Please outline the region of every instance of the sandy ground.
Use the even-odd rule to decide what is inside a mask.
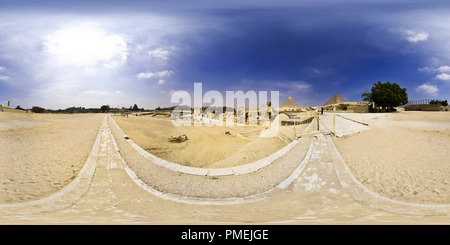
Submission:
[[[62,115],[40,114],[31,114],[12,112],[0,112],[0,204],[22,202],[40,199],[57,191],[72,181],[84,164],[92,148],[103,115]]]
[[[134,150],[111,123],[98,131],[103,115],[13,115],[0,113],[1,148],[0,163],[1,169],[0,212],[5,211],[0,216],[0,223],[66,223],[109,224],[113,223],[146,224],[238,224],[325,224],[329,223],[364,224],[410,223],[417,224],[449,223],[448,212],[436,215],[410,213],[409,207],[401,210],[377,205],[377,199],[370,203],[353,198],[355,185],[344,178],[346,189],[337,175],[337,163],[330,152],[325,138],[301,138],[294,151],[290,151],[284,158],[254,173],[242,176],[226,176],[215,179],[205,176],[187,176],[150,163]],[[448,114],[428,113],[397,113],[393,114],[352,114],[348,116],[370,124],[370,129],[361,133],[334,140],[347,164],[356,178],[362,181],[367,178],[364,185],[384,196],[390,197],[386,190],[399,189],[406,184],[416,184],[419,193],[406,200],[407,191],[402,197],[391,196],[397,200],[427,203],[448,203],[448,168],[444,161],[448,155],[445,146],[439,148],[439,143],[448,143]],[[71,165],[82,166],[93,145],[97,133],[101,133],[95,172],[88,190],[78,200],[66,200],[69,204],[66,208],[21,215],[10,213],[4,203],[23,202],[45,196],[63,186],[62,181],[69,181],[75,174]],[[144,190],[131,179],[121,159],[121,155],[132,170],[148,184],[156,182],[155,189],[164,192],[184,195],[190,191],[210,192],[211,196],[245,196],[257,191],[270,189],[273,183],[267,180],[286,179],[307,157],[306,151],[311,152],[308,162],[293,183],[287,188],[274,191],[255,201],[223,205],[207,205],[170,200]],[[433,161],[424,162],[420,159],[429,153],[419,150],[404,152],[405,146],[397,144],[407,144],[407,146],[439,150]],[[424,195],[440,188],[446,189],[435,196]],[[378,185],[382,185],[384,192],[377,190]],[[5,178],[15,178],[10,184]],[[388,149],[394,148],[399,151],[394,153]],[[54,183],[55,187],[46,183]],[[391,141],[393,146],[386,144]]]
[[[369,189],[383,196],[401,201],[428,204],[450,204],[450,166],[449,162],[450,156],[449,150],[450,134],[450,113],[442,112],[402,112],[387,114],[348,114],[344,116],[370,124],[369,130],[347,137],[334,139],[335,144],[354,176]]]
[[[157,120],[146,117],[137,117],[129,115],[129,117],[115,116],[113,118],[121,128],[134,142],[152,154],[163,159],[186,166],[206,168],[221,168],[235,166],[250,163],[268,156],[284,147],[288,144],[278,137],[264,138],[258,137],[260,130],[264,128],[260,126],[235,126],[231,127],[221,126],[185,126],[175,127],[170,120]],[[177,137],[185,134],[189,138],[185,142],[177,143],[169,142],[170,137]],[[229,131],[230,135],[224,133]]]

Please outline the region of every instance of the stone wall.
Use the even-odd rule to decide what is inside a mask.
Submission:
[[[430,104],[428,105],[410,105],[405,107],[405,111],[440,111],[440,105],[436,104]]]
[[[360,105],[348,104],[346,108],[345,112],[352,113],[368,113],[369,111],[369,106],[367,105]]]

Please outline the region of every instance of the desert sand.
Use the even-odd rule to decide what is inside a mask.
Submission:
[[[396,200],[415,203],[434,204],[450,204],[450,158],[449,145],[450,139],[450,113],[444,112],[400,112],[387,114],[348,114],[344,116],[369,124],[369,130],[347,137],[334,139],[335,144],[347,165],[358,180],[371,190],[383,196]]]
[[[29,114],[17,112],[1,112],[0,117],[0,204],[22,202],[40,199],[57,191],[72,181],[84,164],[91,150],[103,115],[80,115]]]
[[[273,137],[265,138],[259,137],[259,132],[266,127],[258,126],[234,126],[230,127],[222,126],[182,126],[178,127],[174,126],[170,120],[153,119],[148,117],[139,117],[131,116],[127,117],[115,116],[113,118],[124,132],[137,144],[150,153],[163,159],[179,164],[187,166],[203,168],[222,168],[246,164],[263,158],[272,154],[288,144],[278,137]],[[176,137],[186,135],[188,140],[178,143],[169,142],[170,137]]]

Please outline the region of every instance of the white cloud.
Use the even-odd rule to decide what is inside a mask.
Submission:
[[[289,81],[283,82],[280,81],[276,82],[266,82],[266,83],[271,85],[274,86],[295,91],[303,91],[308,90],[312,88],[311,84],[308,83],[303,81]]]
[[[445,73],[443,73],[436,76],[436,78],[440,80],[450,80],[450,75]]]
[[[173,74],[173,72],[172,71],[164,70],[165,71],[155,72],[139,73],[137,76],[138,78],[143,79],[156,78],[154,77],[159,78],[167,77]]]
[[[93,17],[61,14],[48,16],[48,14],[36,12],[14,14],[14,19],[10,19],[7,15],[0,15],[0,23],[4,28],[0,28],[0,47],[1,51],[0,70],[0,94],[4,92],[23,101],[19,103],[23,108],[38,105],[48,108],[64,108],[73,106],[97,107],[103,104],[108,104],[121,107],[136,102],[141,106],[139,100],[152,103],[147,93],[152,93],[162,97],[154,87],[165,87],[170,81],[171,68],[165,63],[170,61],[176,50],[172,48],[171,40],[162,39],[176,21],[169,18],[165,21],[154,21],[160,19],[151,17],[129,16],[126,20],[114,18],[106,15]],[[138,72],[156,72],[150,83],[136,83]],[[158,85],[158,80],[165,80],[164,84]],[[142,45],[142,50],[135,50],[138,45]],[[98,23],[85,23],[87,19]],[[159,99],[156,95],[154,100]]]
[[[424,72],[439,72],[441,73],[450,72],[450,66],[441,66],[437,68],[431,67],[424,67],[418,68],[419,71]]]
[[[90,90],[82,92],[87,95],[96,95],[94,96],[103,95],[107,95],[108,93],[108,92],[101,90]]]
[[[160,79],[159,81],[158,79],[158,84],[161,85],[165,83],[166,81],[164,79]]]
[[[436,70],[434,68],[426,67],[425,67],[418,68],[418,71],[423,72],[430,72]]]
[[[436,96],[439,89],[436,87],[438,86],[426,84],[422,84],[422,85],[416,88],[416,90],[417,92],[425,94],[431,96]]]
[[[258,86],[255,84],[261,84],[263,85],[262,89],[264,90],[271,91],[278,91],[280,96],[297,96],[300,94],[303,96],[312,92],[313,92],[313,86],[309,83],[302,80],[292,81],[272,81],[268,80],[262,81],[243,80],[241,81],[248,83],[250,87],[251,85]],[[240,89],[242,88],[237,88]]]
[[[426,67],[418,68],[419,71],[433,74],[433,73],[438,75],[435,75],[434,79],[438,80],[447,81],[445,82],[450,81],[450,66],[440,66],[438,67]]]
[[[83,67],[92,67],[98,65],[108,68],[114,68],[126,62],[128,54],[129,54],[127,44],[124,38],[119,35],[113,34],[108,34],[105,30],[98,28],[98,24],[87,23],[58,30],[47,36],[46,37],[43,43],[43,48],[46,53],[54,57],[59,64],[64,64],[75,65]]]
[[[169,51],[167,50],[161,49],[163,48],[159,48],[154,50],[149,51],[149,53],[148,53],[150,57],[166,60],[167,60],[169,55]]]
[[[293,84],[292,82],[292,87],[296,89],[297,90],[307,90],[311,88],[312,86],[310,84],[303,82],[294,82]]]
[[[10,80],[10,77],[2,75],[0,75],[0,80]]]
[[[406,37],[407,41],[412,42],[410,43],[415,43],[420,41],[424,41],[428,39],[429,34],[425,32],[418,32],[411,30],[406,30],[405,33],[406,33]]]
[[[436,67],[436,71],[444,73],[446,72],[450,72],[450,66],[441,66],[437,68]]]
[[[13,85],[12,82],[11,78],[8,76],[4,75],[0,75],[0,81],[3,81],[10,85]]]

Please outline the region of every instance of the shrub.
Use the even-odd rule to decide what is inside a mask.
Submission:
[[[33,106],[31,110],[33,113],[43,113],[47,111],[43,108],[38,106]]]

